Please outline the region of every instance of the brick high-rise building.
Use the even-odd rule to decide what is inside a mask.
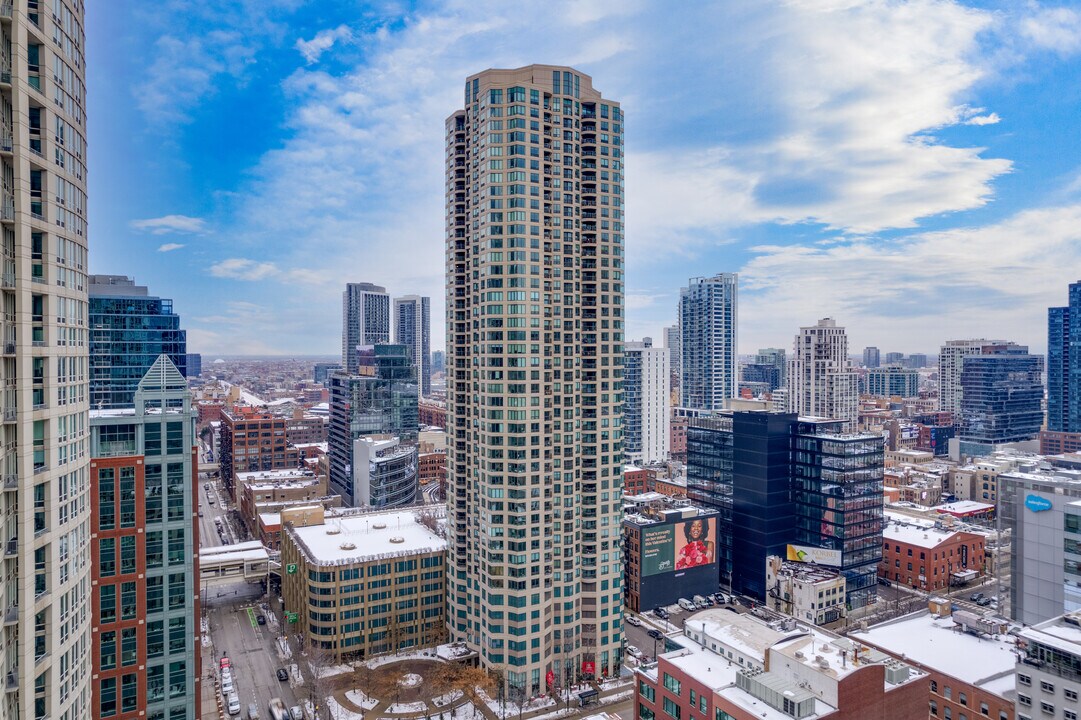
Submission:
[[[478,652],[483,667],[503,669],[509,694],[528,697],[583,676],[619,675],[622,657],[622,570],[619,528],[621,509],[623,310],[623,112],[593,87],[591,78],[569,67],[536,65],[510,70],[486,70],[466,79],[464,107],[446,120],[448,507],[448,619],[451,635]]]
[[[131,719],[197,718],[199,714],[200,681],[198,522],[195,515],[198,503],[198,443],[194,431],[196,416],[186,381],[166,355],[161,355],[138,384],[132,408],[91,411],[90,531],[92,539],[92,604],[95,630],[91,647],[93,699],[90,713],[79,717]]]
[[[239,406],[229,410],[223,410],[221,414],[220,439],[220,473],[223,484],[232,499],[236,501],[234,486],[236,473],[295,468],[299,465],[299,454],[296,448],[289,443],[287,435],[288,418],[273,415],[257,408]]]

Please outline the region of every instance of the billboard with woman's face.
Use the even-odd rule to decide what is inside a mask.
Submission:
[[[642,575],[646,576],[688,569],[711,564],[716,560],[716,517],[695,518],[661,526],[644,528],[642,532]]]

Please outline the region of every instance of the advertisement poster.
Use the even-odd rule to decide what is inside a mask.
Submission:
[[[642,530],[642,575],[647,576],[688,569],[713,563],[716,557],[716,517],[709,518],[695,518],[659,527],[647,527]]]
[[[838,567],[842,566],[842,554],[840,550],[836,550],[804,546],[787,545],[787,559],[791,561],[817,564]]]

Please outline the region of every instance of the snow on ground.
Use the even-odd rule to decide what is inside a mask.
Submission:
[[[291,684],[295,686],[299,686],[304,684],[304,680],[299,670],[299,667],[295,662],[289,666],[289,674],[291,678]]]
[[[398,681],[398,685],[403,688],[412,688],[417,687],[423,683],[423,679],[421,675],[414,673],[409,673],[402,676]]]
[[[415,713],[424,712],[426,709],[426,703],[422,701],[417,702],[403,703],[396,703],[389,706],[387,712],[395,714]]]
[[[329,665],[316,667],[309,661],[309,666],[315,676],[321,678],[333,677],[353,672],[353,667],[349,665]]]
[[[438,660],[437,650],[431,649],[414,651],[397,654],[385,655],[374,658],[366,662],[369,668],[375,668],[387,664],[408,660]]]
[[[432,703],[437,707],[444,707],[453,703],[460,699],[463,694],[461,690],[456,690],[449,692],[432,699]]]
[[[201,641],[202,647],[210,647],[212,644],[212,640],[208,634],[202,634]]]
[[[379,701],[370,697],[362,691],[358,690],[353,690],[346,692],[346,698],[358,706],[362,707],[367,710],[371,710],[377,705]]]
[[[280,658],[284,660],[288,660],[293,656],[287,640],[285,637],[279,636],[277,639],[277,651]]]
[[[447,660],[454,660],[468,655],[471,651],[463,644],[451,643],[437,646],[436,651],[438,657]]]
[[[619,678],[610,678],[600,683],[600,690],[608,690],[630,684],[634,681],[632,677],[625,678],[621,677]]]
[[[341,705],[331,696],[326,698],[325,702],[327,707],[330,712],[330,716],[336,720],[363,720],[365,715],[351,710]]]

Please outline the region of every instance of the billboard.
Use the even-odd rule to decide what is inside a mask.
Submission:
[[[643,577],[693,568],[713,564],[716,560],[716,517],[699,518],[694,518],[660,526],[643,528],[641,534],[641,565]]]
[[[791,561],[816,564],[837,567],[842,567],[842,551],[836,550],[806,546],[787,545],[787,559]]]

